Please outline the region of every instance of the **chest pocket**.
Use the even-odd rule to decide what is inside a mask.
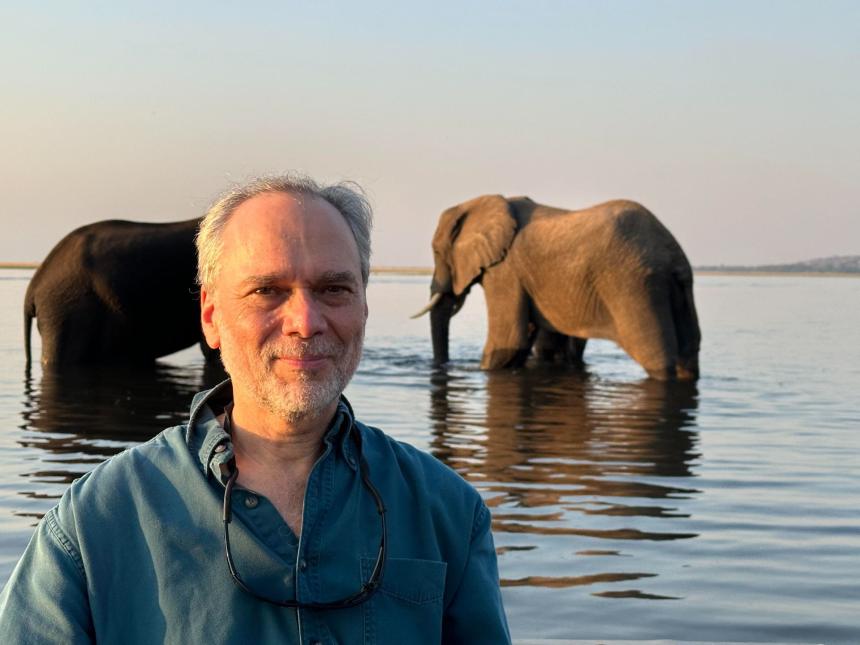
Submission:
[[[364,640],[366,644],[381,645],[407,642],[411,644],[430,643],[439,644],[441,634],[446,571],[447,563],[427,560],[387,558],[381,586],[371,599],[364,604]],[[361,563],[363,579],[367,579],[372,571],[376,558],[363,558]]]

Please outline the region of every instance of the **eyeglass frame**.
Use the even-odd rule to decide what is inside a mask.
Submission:
[[[378,589],[381,584],[387,556],[387,536],[386,511],[381,495],[372,483],[369,476],[369,468],[363,454],[361,437],[359,428],[350,428],[349,432],[354,440],[358,451],[359,473],[363,483],[374,499],[381,523],[381,531],[380,544],[375,565],[367,582],[363,582],[360,591],[339,600],[320,602],[305,602],[294,600],[279,600],[254,591],[240,576],[234,562],[230,546],[229,525],[232,520],[232,492],[240,471],[235,463],[235,458],[230,461],[231,473],[226,483],[223,502],[222,517],[224,528],[225,556],[233,582],[244,592],[261,601],[281,607],[322,611],[352,608],[369,600]],[[232,425],[232,403],[225,411],[224,429],[229,435]],[[349,403],[342,399],[351,411]]]

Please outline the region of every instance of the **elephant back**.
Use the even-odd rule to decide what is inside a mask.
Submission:
[[[667,279],[676,274],[692,274],[685,256],[674,238],[652,213],[638,203],[625,200],[615,200],[581,210],[569,211],[546,207],[537,207],[528,223],[519,233],[511,249],[510,256],[525,289],[530,295],[537,314],[557,330],[569,335],[615,339],[617,334],[611,306],[627,293],[643,289],[647,282]]]

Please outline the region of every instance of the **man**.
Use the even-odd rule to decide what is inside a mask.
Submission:
[[[359,364],[367,311],[365,292],[369,271],[370,210],[362,196],[345,186],[321,188],[306,178],[283,177],[258,180],[228,193],[207,212],[198,236],[202,328],[210,347],[219,348],[231,380],[195,398],[187,426],[170,428],[147,443],[113,457],[76,482],[44,518],[0,598],[0,631],[4,643],[440,643],[507,643],[509,636],[502,606],[488,510],[473,488],[435,459],[356,421],[342,392]]]

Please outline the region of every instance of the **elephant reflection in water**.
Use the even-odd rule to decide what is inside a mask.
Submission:
[[[553,368],[538,368],[524,372],[498,371],[486,373],[486,400],[480,401],[480,390],[459,385],[457,376],[444,371],[436,372],[431,397],[431,414],[435,430],[432,445],[432,453],[476,484],[487,483],[493,495],[487,504],[498,507],[545,508],[552,514],[572,509],[585,514],[667,516],[672,511],[661,506],[633,507],[617,503],[618,498],[662,499],[696,492],[688,489],[639,481],[649,477],[689,477],[691,464],[696,459],[694,426],[698,392],[693,382],[663,382],[650,379],[631,383],[601,383],[580,374]],[[507,523],[522,518],[514,512],[495,510],[494,517],[498,530],[505,530]],[[485,432],[485,440],[475,441],[475,425]],[[675,534],[651,539],[672,539],[683,536]],[[571,535],[589,532],[571,529]]]
[[[187,420],[189,403],[196,392],[212,386],[224,378],[225,374],[220,366],[210,365],[195,368],[187,366],[177,367],[158,364],[150,366],[123,367],[113,366],[66,368],[62,370],[44,369],[37,386],[35,377],[28,374],[25,383],[25,402],[22,418],[27,447],[39,449],[50,454],[77,454],[74,460],[64,459],[62,463],[67,466],[76,463],[87,466],[74,472],[51,472],[52,482],[58,477],[69,482],[102,460],[121,450],[130,442],[146,441],[167,427]],[[41,473],[35,472],[31,476],[39,477]],[[53,459],[41,457],[45,462]]]

